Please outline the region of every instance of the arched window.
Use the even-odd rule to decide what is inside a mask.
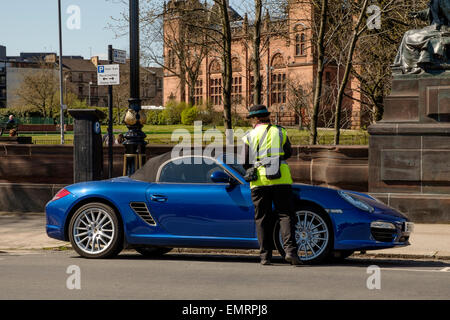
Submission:
[[[274,69],[282,69],[286,68],[286,64],[282,54],[281,53],[276,53],[272,59],[272,64],[271,64]]]
[[[241,66],[239,58],[235,57],[233,57],[232,60],[232,71],[235,72],[241,72],[242,70],[241,71]]]
[[[220,73],[221,71],[221,65],[219,61],[217,60],[213,60],[210,65],[209,71],[211,72],[209,73]]]
[[[295,40],[295,44],[296,56],[302,56],[306,55],[306,37],[304,33],[300,34],[297,34]]]

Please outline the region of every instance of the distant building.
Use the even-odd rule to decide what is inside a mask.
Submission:
[[[0,60],[6,60],[6,48],[5,46],[1,46],[0,44]]]
[[[284,17],[270,17],[268,13],[263,17],[262,32],[264,50],[261,54],[261,73],[263,82],[262,97],[272,114],[274,122],[284,125],[299,125],[300,117],[288,106],[291,98],[289,87],[301,82],[302,86],[301,91],[311,91],[314,84],[315,73],[317,69],[317,59],[314,52],[312,39],[313,35],[309,25],[314,18],[314,9],[311,1],[289,0]],[[232,111],[242,117],[246,115],[253,102],[254,77],[253,73],[251,33],[252,22],[246,15],[242,17],[229,7],[232,31]],[[201,70],[194,90],[189,90],[187,83],[183,84],[177,74],[165,69],[164,82],[164,103],[172,99],[179,101],[189,101],[188,92],[194,92],[193,100],[197,103],[211,103],[217,111],[223,111],[222,95],[223,91],[222,64],[220,53],[211,50],[201,63]],[[165,7],[164,26],[165,37],[170,39],[179,37],[184,27],[180,18],[186,8],[209,6],[201,0],[170,0]],[[346,128],[360,128],[362,119],[360,95],[357,89],[360,85],[356,79],[350,78],[346,94],[352,98],[344,98],[343,109],[351,115],[350,122],[345,124]],[[334,65],[327,65],[324,71],[324,88],[334,88],[343,74]],[[164,47],[165,65],[180,72],[181,68],[172,48]],[[319,127],[333,120],[334,103],[324,103],[322,109],[324,114],[320,117]],[[307,121],[308,116],[305,111],[302,116],[302,122]],[[214,48],[214,42],[209,47]]]
[[[2,60],[0,60],[0,108],[5,108],[7,104],[7,99],[6,80],[6,61]]]
[[[50,72],[55,72],[55,77],[59,78],[59,58],[56,53],[22,53],[18,56],[6,56],[6,48],[0,45],[0,58],[3,54],[4,59],[0,59],[0,108],[11,107],[17,104],[19,100],[16,93],[17,89],[19,89],[25,77],[36,70],[43,68],[48,68]],[[65,93],[72,92],[77,95],[78,99],[86,101],[89,105],[101,107],[106,107],[108,103],[108,86],[97,86],[97,66],[109,63],[103,60],[99,60],[99,57],[93,57],[89,60],[85,59],[81,56],[63,56],[63,73],[64,89]],[[142,103],[146,105],[162,105],[162,97],[163,73],[162,68],[149,68],[141,67],[141,95]],[[126,87],[125,90],[121,90],[127,101],[129,93],[128,85],[129,62],[125,65],[121,65],[121,73],[122,87]],[[115,90],[120,90],[117,85]],[[126,107],[122,103],[121,108]]]
[[[7,99],[6,92],[6,47],[0,45],[0,108],[5,108]]]
[[[78,99],[84,101],[91,106],[106,107],[108,102],[107,94],[109,89],[105,86],[97,86],[97,69],[96,64],[106,64],[106,61],[99,61],[97,56],[88,61],[82,57],[63,57],[62,61],[63,69],[63,80],[65,93],[71,92],[77,95]],[[59,69],[59,57],[55,54],[45,56],[45,61],[54,64],[55,69]]]

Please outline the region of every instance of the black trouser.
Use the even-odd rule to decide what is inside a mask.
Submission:
[[[272,186],[266,186],[254,188],[251,192],[252,196],[252,200],[255,207],[255,219],[257,235],[260,246],[260,255],[262,259],[270,259],[272,256],[272,250],[275,249],[273,245],[274,227],[278,218],[280,223],[280,230],[286,254],[293,255],[297,255],[297,245],[295,239],[294,211],[295,212],[293,195],[291,185],[276,185]],[[274,204],[275,210],[272,209],[272,203]]]

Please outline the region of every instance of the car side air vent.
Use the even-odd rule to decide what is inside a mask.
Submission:
[[[139,202],[133,202],[129,204],[131,205],[130,206],[137,215],[139,216],[146,222],[150,225],[155,226],[156,224],[155,220],[153,218],[150,213],[146,204],[147,203]]]

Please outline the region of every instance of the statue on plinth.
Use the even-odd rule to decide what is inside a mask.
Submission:
[[[407,31],[404,36],[393,66],[393,73],[412,74],[418,74],[435,70],[450,70],[450,0],[431,0],[427,9],[422,11],[408,14],[412,18],[417,18],[425,21],[429,21],[430,25],[422,29],[418,29]]]

